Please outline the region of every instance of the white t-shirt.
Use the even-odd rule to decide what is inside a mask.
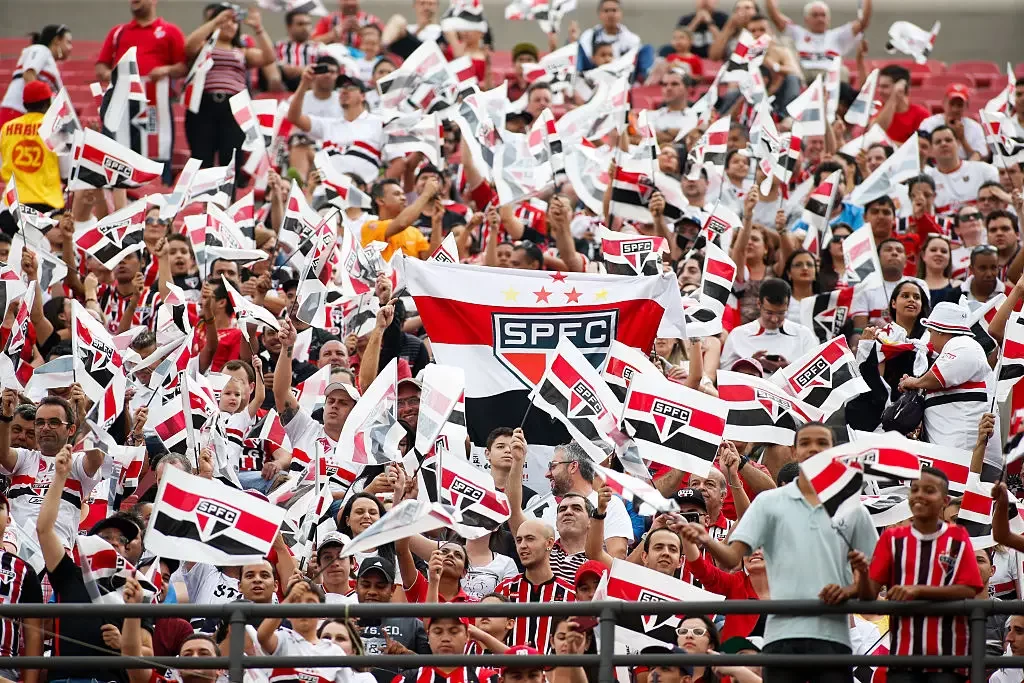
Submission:
[[[310,90],[305,93],[303,101],[303,113],[311,117],[315,116],[320,118],[339,119],[344,119],[344,111],[342,108],[336,91],[332,91],[331,95],[325,99],[320,99]]]
[[[228,576],[212,565],[201,563],[196,563],[190,568],[183,568],[182,577],[188,592],[189,602],[193,604],[209,605],[223,604],[236,601],[243,598],[238,579]]]
[[[987,383],[993,372],[981,347],[969,334],[952,338],[946,345],[930,370],[940,381],[941,389],[927,392],[925,396],[924,427],[924,439],[932,443],[940,443],[947,447],[972,450],[977,439],[977,426],[982,415],[988,411],[991,397]],[[998,447],[998,439],[992,439],[991,444]]]
[[[970,118],[964,117],[962,121],[964,126],[964,137],[969,146],[984,157],[988,155],[988,149],[985,140],[984,130],[980,123]],[[941,113],[926,118],[919,126],[919,130],[930,133],[939,126],[946,124],[945,115]],[[960,155],[962,160],[968,159],[966,152],[961,146]]]
[[[677,111],[673,111],[664,106],[654,111],[649,120],[655,131],[674,130],[681,130],[682,127],[690,125],[693,121],[693,117],[687,113],[687,109]]]
[[[605,540],[618,537],[624,537],[630,544],[634,539],[632,522],[621,499],[613,495],[608,505],[606,518],[604,522]],[[548,505],[544,509],[540,519],[551,526],[555,531],[556,539],[558,536],[556,523],[557,515],[557,505]],[[598,502],[598,494],[596,490],[587,495],[587,499],[596,509]]]
[[[959,167],[953,172],[943,173],[934,167],[926,167],[925,173],[934,179],[936,186],[935,211],[936,215],[946,215],[956,212],[962,205],[975,203],[981,185],[987,182],[999,182],[998,170],[990,164],[978,161],[962,161]]]
[[[473,600],[480,600],[486,595],[492,592],[499,583],[518,574],[518,569],[513,559],[500,553],[493,553],[493,560],[485,566],[471,566],[462,580],[461,585],[462,590]]]
[[[17,448],[17,463],[11,472],[0,466],[0,473],[10,477],[11,483],[7,495],[10,506],[10,515],[16,523],[35,534],[36,521],[44,498],[55,475],[55,458],[42,455],[40,451]],[[86,474],[84,455],[80,454],[73,457],[70,474],[65,483],[54,528],[65,548],[74,548],[81,518],[82,500],[86,499],[100,480],[101,474],[99,468],[91,477]]]
[[[792,362],[819,344],[813,332],[806,326],[786,320],[778,330],[764,330],[757,319],[734,329],[727,339],[722,354],[720,367],[727,368],[740,358],[751,358],[759,351],[765,351],[767,355],[779,355]]]
[[[277,637],[277,647],[271,656],[345,656],[344,650],[332,641],[324,639],[311,643],[293,630],[279,627],[275,633]],[[274,681],[290,681],[306,683],[349,683],[349,672],[347,668],[339,667],[302,667],[298,668],[274,668]]]
[[[352,121],[348,121],[342,116],[336,118],[330,117],[310,116],[311,126],[309,133],[314,139],[331,145],[343,150],[358,142],[373,149],[378,157],[382,157],[383,151],[387,138],[383,130],[383,121],[377,116],[365,111]]]
[[[785,27],[785,34],[793,40],[798,54],[801,68],[805,70],[826,70],[830,68],[832,58],[844,56],[854,48],[859,39],[859,34],[854,34],[852,22],[822,33],[812,33],[804,27],[791,22]]]
[[[33,70],[38,80],[46,82],[55,96],[63,86],[56,63],[50,50],[47,46],[37,44],[26,47],[22,52],[12,75],[12,79],[5,94],[0,106],[24,112],[23,93],[26,81],[21,76],[26,70]]]

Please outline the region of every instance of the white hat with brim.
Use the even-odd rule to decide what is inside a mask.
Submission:
[[[324,398],[333,392],[339,390],[344,390],[353,401],[358,402],[361,396],[356,388],[352,385],[347,383],[334,381],[334,382],[329,383],[324,392]]]
[[[972,333],[969,323],[969,314],[967,308],[951,302],[940,302],[933,309],[930,316],[921,320],[922,326],[933,331],[953,335],[968,335]]]

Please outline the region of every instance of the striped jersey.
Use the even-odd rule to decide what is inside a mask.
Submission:
[[[587,561],[586,553],[582,551],[577,553],[569,554],[566,553],[559,542],[556,542],[551,551],[550,558],[550,565],[553,572],[557,577],[571,586],[574,586],[576,573],[580,566]]]
[[[404,671],[393,679],[392,683],[485,683],[496,678],[496,672],[490,669],[470,667],[460,667],[446,673],[436,667],[422,667],[418,669]]]
[[[967,529],[959,525],[943,523],[936,532],[926,535],[909,526],[887,528],[882,534],[876,546],[870,565],[870,579],[890,587],[898,585],[912,585],[940,587],[958,585],[969,586],[977,591],[981,591],[982,583],[972,544]],[[891,632],[890,653],[894,655],[941,655],[964,656],[968,653],[969,639],[968,617],[911,616],[898,618]]]
[[[18,448],[17,453],[17,463],[12,472],[0,466],[0,473],[11,477],[11,483],[7,495],[10,505],[10,516],[23,528],[34,529],[43,499],[55,475],[55,457],[44,456],[41,452]],[[74,455],[70,472],[63,489],[55,529],[65,548],[74,548],[79,526],[83,498],[87,498],[99,481],[100,469],[91,478],[86,474],[84,455]]]
[[[114,285],[102,285],[99,289],[97,297],[100,306],[107,320],[107,329],[113,334],[117,334],[120,323],[126,313],[131,297],[120,294]],[[140,298],[133,314],[131,323],[128,327],[143,325],[153,329],[156,319],[156,312],[162,300],[158,290],[154,287],[145,291]]]
[[[304,66],[315,63],[317,58],[322,53],[322,45],[315,41],[310,40],[305,42],[289,41],[279,41],[275,46],[275,52],[278,63],[293,66]]]
[[[926,392],[923,424],[926,439],[933,443],[941,443],[949,447],[972,450],[976,441],[977,425],[981,417],[989,408],[990,396],[986,384],[992,373],[983,349],[971,335],[960,335],[947,342],[930,370],[939,381],[940,388]]]
[[[556,576],[541,584],[534,585],[521,573],[499,584],[494,591],[508,598],[510,602],[520,604],[570,602],[575,601],[575,591],[572,584]],[[551,643],[552,630],[552,617],[548,616],[518,617],[512,633],[512,645],[531,644],[542,653],[546,653]]]
[[[26,562],[14,554],[7,552],[0,545],[0,604],[27,604],[43,602],[40,584],[36,574]],[[22,623],[20,619],[2,619],[0,623],[0,657],[6,658],[20,654],[22,643]]]

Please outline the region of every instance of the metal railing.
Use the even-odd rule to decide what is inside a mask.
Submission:
[[[532,658],[544,667],[599,665],[599,683],[615,683],[614,667],[673,665],[712,666],[778,666],[808,668],[870,665],[876,667],[969,669],[971,683],[985,683],[987,669],[1024,668],[1024,656],[986,656],[985,622],[989,615],[1024,615],[1024,601],[977,600],[938,602],[851,601],[837,606],[809,600],[733,600],[721,602],[654,602],[632,603],[618,601],[516,604],[506,603],[470,604],[259,604],[244,602],[209,605],[180,604],[158,605],[32,604],[0,604],[0,618],[72,618],[79,616],[110,618],[222,618],[231,625],[227,657],[189,658],[188,669],[227,669],[231,683],[241,683],[244,669],[284,667],[337,667],[405,669],[428,665],[441,667],[522,665],[524,658],[512,655],[466,655],[244,656],[245,626],[250,619],[295,617],[352,618],[423,617],[488,617],[589,616],[601,618],[599,655],[543,655]],[[970,644],[968,656],[773,655],[769,654],[738,655],[614,654],[615,625],[622,616],[683,614],[767,614],[789,616],[815,616],[861,614],[900,616],[965,616],[970,621]],[[4,660],[4,667],[82,673],[91,669],[173,667],[182,665],[179,657],[65,656],[59,657],[15,657]]]

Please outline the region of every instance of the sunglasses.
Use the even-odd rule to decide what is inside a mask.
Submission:
[[[958,221],[961,222],[976,220],[982,220],[983,216],[980,212],[975,212],[959,216]]]
[[[833,234],[831,238],[830,242],[834,244],[840,244],[850,235],[839,235]]]
[[[681,636],[687,635],[691,633],[697,637],[701,637],[707,634],[708,630],[703,627],[694,627],[692,628],[679,626],[676,630],[677,634]]]
[[[973,248],[971,254],[993,253],[997,253],[998,251],[997,247],[993,245],[980,245]]]

